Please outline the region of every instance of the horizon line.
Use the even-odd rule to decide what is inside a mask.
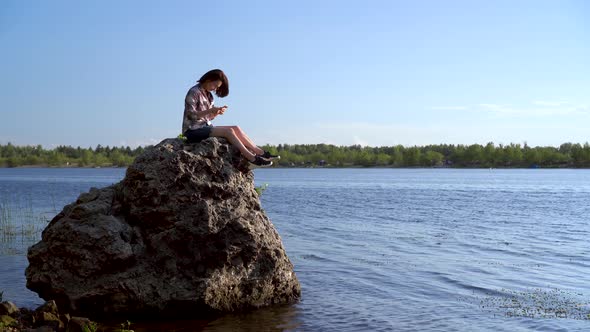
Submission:
[[[276,147],[280,145],[287,145],[291,146],[300,145],[308,146],[319,145],[325,145],[339,147],[355,147],[359,146],[365,148],[372,148],[395,147],[401,146],[405,148],[410,147],[421,147],[447,145],[454,146],[469,146],[478,145],[484,147],[491,143],[494,147],[517,145],[535,148],[541,147],[542,148],[550,147],[554,148],[558,148],[565,144],[579,145],[584,146],[590,144],[589,141],[581,142],[572,142],[570,141],[561,143],[558,145],[539,145],[531,146],[525,140],[521,143],[516,143],[512,142],[508,143],[497,143],[490,141],[484,144],[478,143],[436,143],[420,144],[406,145],[402,144],[384,145],[374,145],[352,144],[346,145],[342,144],[324,143],[287,143],[271,144],[267,143],[258,145],[261,146],[272,146]],[[51,148],[43,146],[43,144],[15,144],[9,141],[6,143],[0,143],[0,147],[10,146],[17,147],[31,147],[35,148],[39,146],[46,150],[53,150],[61,147],[87,149],[95,149],[100,146],[102,148],[125,148],[136,149],[140,147],[144,148],[157,145],[159,143],[143,145],[139,145],[132,147],[129,145],[108,145],[98,144],[94,146],[83,147],[80,145],[75,146],[71,145],[65,145],[59,144]],[[166,138],[161,141],[172,138]]]

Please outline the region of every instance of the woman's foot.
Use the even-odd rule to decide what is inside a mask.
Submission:
[[[263,151],[265,152],[261,155],[259,155],[263,158],[268,159],[280,159],[280,155],[274,155],[272,154],[268,151]]]
[[[270,166],[274,165],[272,161],[262,157],[258,155],[256,155],[254,159],[250,161],[252,164],[263,167]]]

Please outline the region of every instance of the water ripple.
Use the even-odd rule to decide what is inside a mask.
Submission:
[[[262,309],[238,315],[228,315],[209,322],[169,323],[168,329],[215,331],[450,331],[589,331],[590,267],[588,244],[590,205],[590,170],[492,170],[368,169],[260,169],[255,171],[256,182],[270,184],[262,196],[263,207],[280,233],[302,286],[303,300],[294,306]],[[83,174],[89,181],[80,179],[80,175],[49,170],[16,174],[0,170],[0,196],[15,193],[30,195],[39,209],[67,203],[90,186],[104,186],[123,176],[123,172],[102,170],[95,177],[89,171]],[[5,297],[15,299],[21,305],[33,305],[41,300],[25,289],[22,272],[27,265],[24,256],[0,256],[0,290],[5,289]],[[47,192],[61,193],[52,202]],[[145,325],[138,324],[136,331],[149,330]]]

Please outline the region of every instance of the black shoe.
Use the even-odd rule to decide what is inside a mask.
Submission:
[[[280,159],[280,155],[274,155],[272,154],[268,151],[264,151],[264,153],[260,156],[266,159]]]
[[[273,165],[273,162],[258,155],[256,155],[254,161],[250,161],[251,163],[255,165],[264,167]]]

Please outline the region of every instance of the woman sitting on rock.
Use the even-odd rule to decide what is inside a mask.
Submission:
[[[207,72],[199,79],[196,85],[189,89],[185,99],[185,104],[182,128],[183,133],[189,143],[198,142],[209,137],[221,137],[225,138],[233,145],[239,149],[242,155],[252,163],[259,166],[272,166],[271,159],[280,157],[271,154],[255,145],[249,137],[237,126],[212,126],[211,121],[217,116],[222,114],[227,110],[227,106],[217,107],[213,107],[214,99],[211,92],[214,91],[217,96],[222,98],[227,96],[229,92],[228,80],[225,74],[220,69],[215,69]]]

